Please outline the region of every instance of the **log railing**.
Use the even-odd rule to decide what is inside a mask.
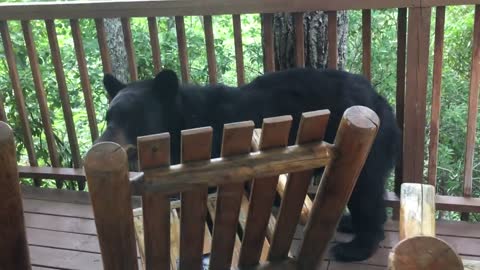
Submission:
[[[372,9],[398,8],[397,71],[397,88],[396,101],[397,121],[403,132],[403,157],[396,170],[396,187],[400,186],[401,182],[422,182],[424,178],[431,184],[436,184],[437,158],[439,134],[440,101],[445,14],[445,5],[477,5],[475,10],[468,119],[463,184],[464,188],[463,197],[438,196],[437,203],[439,209],[480,212],[480,200],[472,197],[472,177],[478,97],[480,44],[480,0],[385,0],[381,1],[323,0],[275,0],[207,0],[201,1],[179,0],[161,0],[145,1],[125,0],[113,4],[109,1],[94,1],[15,3],[0,4],[0,32],[23,135],[23,143],[27,151],[29,164],[33,167],[38,167],[24,95],[18,73],[14,45],[10,39],[9,21],[20,21],[30,65],[51,165],[58,170],[43,168],[31,170],[27,167],[20,170],[21,176],[36,177],[35,171],[43,171],[38,177],[57,179],[57,186],[61,188],[63,179],[78,179],[82,190],[84,177],[77,168],[82,168],[81,155],[73,118],[55,24],[57,19],[69,19],[84,99],[91,139],[96,139],[99,133],[92,92],[82,38],[81,20],[94,18],[103,72],[112,72],[112,65],[108,52],[104,18],[121,18],[130,76],[133,81],[138,78],[134,44],[130,23],[132,17],[141,17],[147,19],[152,55],[153,71],[159,71],[162,65],[158,34],[157,17],[175,16],[178,51],[182,82],[190,81],[187,42],[185,31],[184,16],[203,16],[209,79],[213,83],[218,81],[214,43],[215,30],[212,24],[212,16],[222,14],[232,14],[237,80],[238,86],[246,83],[242,41],[241,15],[251,13],[262,14],[264,70],[270,72],[275,70],[273,16],[275,12],[293,12],[295,31],[295,62],[297,66],[305,66],[303,12],[321,10],[328,12],[328,68],[337,68],[337,36],[335,19],[339,10],[362,9],[362,69],[365,76],[371,79],[371,41]],[[32,20],[44,20],[46,29],[71,152],[72,169],[61,168],[58,151],[48,111],[47,96],[39,67],[38,54],[32,33]],[[426,115],[429,48],[431,14],[435,7],[435,27],[431,119],[427,122]],[[428,175],[424,177],[425,133],[428,122],[430,126]],[[8,121],[3,102],[3,95],[0,91],[0,120]],[[397,203],[399,199],[388,193],[387,198],[388,203]],[[40,180],[36,180],[35,184],[40,185]]]

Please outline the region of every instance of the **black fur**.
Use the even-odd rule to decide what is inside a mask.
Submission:
[[[339,229],[354,232],[355,238],[350,242],[336,245],[333,250],[337,259],[348,261],[367,259],[376,249],[379,242],[384,238],[383,225],[386,219],[385,205],[383,199],[385,181],[394,166],[399,144],[399,131],[391,108],[384,98],[378,95],[366,78],[345,72],[332,70],[298,69],[291,69],[261,76],[250,83],[239,88],[228,87],[223,85],[197,86],[179,86],[177,77],[174,72],[165,70],[159,73],[154,80],[141,81],[129,84],[118,92],[118,86],[123,84],[109,77],[104,80],[107,91],[113,99],[107,114],[108,128],[99,141],[113,140],[113,134],[122,133],[129,144],[136,144],[136,136],[165,132],[170,132],[172,141],[172,163],[179,163],[180,130],[211,125],[214,130],[213,156],[219,157],[223,124],[232,122],[253,120],[257,128],[261,126],[263,118],[284,115],[292,115],[294,119],[289,144],[293,144],[301,113],[321,109],[329,109],[331,113],[325,140],[332,143],[344,111],[354,105],[367,106],[376,112],[382,122],[373,146],[348,204],[351,216],[343,219]]]

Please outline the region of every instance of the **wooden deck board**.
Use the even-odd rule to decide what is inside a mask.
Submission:
[[[47,215],[43,214],[31,213],[25,213],[25,223],[27,228],[33,228],[73,233],[84,234],[96,235],[96,231],[95,224],[93,219],[89,219],[73,217],[67,217]]]
[[[54,248],[81,251],[81,252],[100,253],[100,249],[98,241],[97,236],[93,235],[78,234],[44,230],[28,228],[26,229],[28,244],[33,245]]]
[[[84,192],[77,194],[71,191],[43,191],[39,189],[29,188],[23,189],[24,199],[25,221],[27,228],[27,236],[30,247],[30,253],[33,269],[41,270],[58,268],[67,269],[102,269],[101,258],[91,206],[89,204],[89,196]],[[452,245],[463,258],[473,260],[480,260],[480,224],[461,222],[437,221],[437,235]],[[376,270],[385,269],[389,250],[398,240],[398,222],[388,221],[385,226],[386,232],[386,239],[382,241],[376,254],[366,261],[354,263],[342,263],[334,261],[328,253],[324,263],[318,270]],[[302,227],[298,226],[291,249],[293,257],[301,243]],[[352,239],[350,235],[338,233],[332,242],[344,242]]]

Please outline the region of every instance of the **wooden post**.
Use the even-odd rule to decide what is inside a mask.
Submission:
[[[462,261],[452,248],[445,242],[435,237],[435,189],[433,186],[413,183],[404,183],[401,188],[400,215],[399,229],[400,237],[400,241],[392,250],[389,255],[388,266],[389,270],[417,269],[427,270],[440,269],[463,270],[463,266]]]
[[[16,269],[20,270],[31,269],[27,244],[21,196],[16,158],[16,151],[12,129],[5,122],[0,122],[0,192],[0,269]]]
[[[420,183],[423,181],[425,130],[426,122],[426,102],[429,56],[429,48],[430,26],[431,8],[409,8],[408,21],[407,56],[406,85],[404,114],[403,145],[403,179],[410,181]]]
[[[335,138],[335,149],[338,155],[326,168],[322,177],[308,222],[305,229],[304,240],[298,258],[298,262],[302,269],[315,269],[321,262],[329,242],[333,236],[344,209],[350,197],[359,175],[367,157],[376,135],[380,122],[377,115],[373,111],[366,107],[360,106],[353,106],[345,111]]]
[[[127,155],[120,145],[110,142],[105,142],[94,145],[88,152],[85,161],[85,173],[91,198],[96,226],[103,260],[103,265],[105,270],[138,269],[137,260],[136,244],[134,234],[133,215],[131,205],[131,195],[128,174],[128,166]]]
[[[435,191],[434,186],[417,184],[409,184],[407,183],[402,185],[400,205],[400,220],[399,222],[400,228],[399,232],[401,240],[419,235],[435,236]]]

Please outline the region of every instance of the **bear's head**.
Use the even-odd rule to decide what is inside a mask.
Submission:
[[[103,81],[106,91],[111,101],[106,114],[107,127],[101,136],[97,139],[95,143],[107,141],[115,142],[123,147],[128,154],[130,169],[134,171],[137,167],[137,137],[146,135],[172,131],[179,122],[175,117],[179,117],[177,112],[179,96],[179,81],[176,73],[170,70],[163,70],[152,80],[137,81],[127,84],[121,82],[110,74],[106,74]]]

